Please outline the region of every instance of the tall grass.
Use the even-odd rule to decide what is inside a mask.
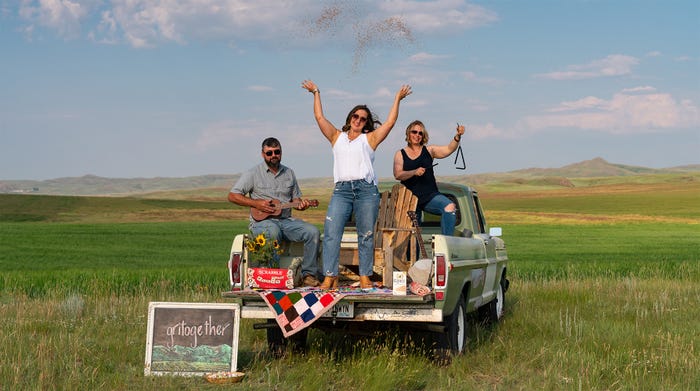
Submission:
[[[495,328],[473,326],[469,350],[446,367],[435,366],[417,343],[393,335],[359,339],[342,335],[323,335],[315,329],[310,332],[308,353],[304,354],[291,353],[283,359],[274,359],[266,353],[264,331],[253,330],[251,320],[242,321],[239,348],[239,369],[247,373],[246,380],[235,387],[245,390],[290,388],[304,390],[333,389],[551,389],[662,389],[693,390],[700,386],[700,363],[697,350],[699,324],[695,309],[700,305],[700,291],[697,283],[687,284],[669,280],[630,279],[562,279],[555,281],[514,281],[503,321]],[[140,294],[99,297],[63,292],[37,299],[19,295],[3,296],[0,310],[1,344],[0,389],[181,389],[208,388],[201,378],[143,377],[147,305],[150,300],[204,302],[221,301],[214,293],[168,287],[146,290]]]
[[[633,277],[648,279],[676,279],[680,281],[700,281],[697,264],[700,259],[700,225],[676,224],[629,224],[569,225],[523,224],[508,226],[503,232],[510,258],[514,260],[510,265],[510,272],[521,280],[548,280],[604,277],[614,279]]]
[[[241,321],[238,367],[248,375],[236,388],[243,390],[294,389],[307,390],[383,389],[432,390],[444,389],[609,390],[700,390],[700,315],[700,238],[698,224],[612,221],[602,224],[576,218],[553,222],[509,221],[505,225],[497,219],[521,213],[569,213],[579,216],[591,213],[591,198],[569,198],[568,204],[554,197],[550,210],[545,196],[534,197],[529,207],[526,196],[485,200],[488,212],[498,217],[490,224],[503,226],[510,259],[509,267],[510,289],[506,296],[506,315],[497,327],[487,327],[471,319],[469,350],[446,366],[435,366],[417,334],[391,331],[360,339],[340,333],[324,335],[316,329],[309,332],[309,350],[304,354],[291,352],[281,360],[267,354],[265,330],[254,330],[252,320]],[[85,223],[100,220],[89,213],[114,216],[120,214],[105,203],[76,220],[64,217],[84,208],[61,203],[82,201],[59,199],[60,221],[80,221],[84,223],[58,223],[16,222],[29,211],[2,209],[5,222],[0,222],[0,348],[0,390],[29,389],[220,389],[197,378],[143,376],[148,303],[152,301],[225,302],[219,293],[227,288],[226,260],[233,235],[246,231],[246,221],[142,223]],[[637,214],[688,219],[697,212],[679,215],[651,197],[637,199]],[[691,202],[685,209],[700,210],[700,200],[689,200],[683,192],[668,191],[665,202],[681,204]],[[45,216],[52,208],[50,201],[36,199],[35,216]],[[616,200],[603,203],[595,213],[614,215]],[[165,203],[165,213],[177,213]]]

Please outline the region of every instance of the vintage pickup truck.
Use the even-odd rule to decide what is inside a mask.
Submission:
[[[470,321],[475,318],[471,313],[486,321],[497,322],[503,314],[505,296],[509,283],[506,277],[507,257],[504,241],[500,238],[501,228],[488,228],[476,190],[470,187],[439,182],[439,190],[458,205],[456,233],[450,237],[440,234],[439,216],[424,214],[421,226],[416,230],[412,220],[403,217],[406,208],[415,210],[415,197],[398,183],[391,191],[384,192],[380,206],[380,221],[384,209],[398,216],[383,232],[376,231],[376,240],[382,247],[375,250],[375,276],[386,286],[392,286],[391,273],[396,270],[407,270],[420,256],[419,251],[410,251],[419,247],[421,238],[424,245],[422,249],[432,261],[432,271],[428,286],[431,290],[429,294],[421,296],[409,292],[405,295],[367,295],[347,296],[309,327],[327,330],[339,330],[346,333],[363,332],[375,325],[385,326],[389,323],[410,330],[428,331],[432,337],[434,352],[441,357],[462,353],[466,346]],[[242,318],[265,319],[263,323],[254,324],[254,328],[267,328],[268,347],[276,354],[283,353],[288,345],[298,348],[306,345],[307,329],[286,339],[275,322],[273,314],[258,294],[247,287],[245,278],[247,265],[246,233],[234,237],[228,263],[231,291],[222,293],[223,297],[240,302]],[[351,221],[346,228],[341,249],[341,267],[350,271],[357,264],[356,235]],[[280,260],[281,267],[286,267],[302,254],[302,245],[294,243],[287,246]],[[404,239],[401,244],[396,239]]]

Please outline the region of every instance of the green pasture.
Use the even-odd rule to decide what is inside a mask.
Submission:
[[[672,195],[667,192],[631,193],[624,192],[610,193],[568,193],[563,194],[553,193],[535,197],[526,195],[519,197],[502,197],[484,198],[483,203],[486,210],[516,210],[520,212],[574,213],[611,216],[628,215],[640,215],[652,218],[659,217],[688,219],[700,224],[700,185],[688,188],[676,190]]]
[[[510,258],[506,314],[500,325],[491,328],[472,322],[470,349],[447,366],[436,366],[412,334],[389,333],[361,339],[310,331],[308,353],[291,353],[279,360],[266,353],[265,331],[253,330],[251,320],[242,321],[238,365],[247,377],[233,388],[244,390],[294,389],[311,390],[379,389],[398,390],[481,389],[570,390],[700,390],[700,224],[661,222],[586,224],[489,223],[502,226]],[[0,196],[0,363],[0,389],[221,389],[198,378],[143,376],[148,302],[157,301],[224,302],[219,293],[227,288],[226,263],[233,235],[246,230],[246,221],[134,223],[99,222],[93,215],[118,216],[121,211],[155,207],[173,212],[231,208],[225,203],[184,200],[147,200],[132,198]],[[622,214],[691,219],[698,217],[700,200],[679,186],[663,194],[604,192],[583,196],[494,197],[481,200],[489,211],[502,213],[527,211],[548,212]]]
[[[118,220],[121,214],[157,211],[175,214],[190,210],[229,210],[233,208],[232,204],[225,202],[225,194],[222,195],[222,201],[202,201],[167,199],[155,199],[135,197],[55,196],[0,194],[0,222],[68,222]]]
[[[552,186],[547,184],[540,184],[536,186],[512,184],[508,187],[503,187],[493,183],[475,186],[486,193],[482,195],[482,202],[488,211],[511,211],[535,213],[569,213],[614,216],[627,215],[636,215],[649,217],[676,218],[700,224],[700,173],[694,173],[664,174],[594,178],[577,178],[571,180],[573,187]]]

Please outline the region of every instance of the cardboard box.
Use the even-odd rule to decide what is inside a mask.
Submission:
[[[393,271],[393,287],[392,291],[393,295],[404,296],[407,294],[407,277],[406,272],[398,271]]]
[[[249,268],[247,271],[247,285],[252,288],[273,289],[294,289],[293,273],[292,269],[259,268],[258,268]]]

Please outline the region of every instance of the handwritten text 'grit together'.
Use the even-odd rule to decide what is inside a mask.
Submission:
[[[173,325],[166,328],[166,333],[170,338],[170,343],[168,347],[173,347],[175,338],[178,337],[188,337],[192,338],[192,342],[191,347],[198,347],[198,338],[204,336],[223,336],[227,328],[231,326],[231,323],[219,324],[214,324],[210,315],[204,323],[192,325],[183,320],[178,322]]]

